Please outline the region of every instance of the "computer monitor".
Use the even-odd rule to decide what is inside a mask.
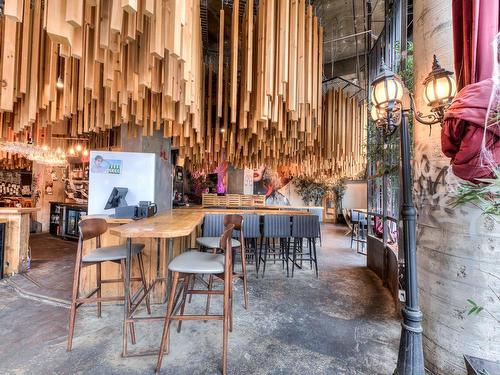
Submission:
[[[126,194],[127,196],[128,188],[118,187],[114,187],[111,193],[105,206],[105,209],[110,209],[118,207],[122,207],[127,206],[127,203],[125,199]]]

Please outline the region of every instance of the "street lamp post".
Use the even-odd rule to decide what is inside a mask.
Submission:
[[[394,375],[424,375],[424,361],[422,343],[422,313],[419,306],[417,276],[416,253],[416,211],[412,196],[411,150],[408,123],[408,117],[411,111],[420,123],[430,126],[442,122],[444,114],[455,94],[455,83],[452,77],[453,73],[442,69],[434,55],[433,69],[424,82],[424,93],[426,102],[431,108],[431,114],[426,116],[414,110],[414,101],[410,93],[410,108],[403,108],[404,85],[400,77],[394,73],[382,62],[379,74],[371,84],[372,98],[371,116],[377,126],[386,134],[393,134],[399,126],[400,131],[402,180],[402,196],[401,215],[403,227],[403,250],[405,259],[405,305],[402,311],[403,319],[397,366]]]

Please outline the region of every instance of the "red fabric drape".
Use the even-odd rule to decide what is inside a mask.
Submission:
[[[493,65],[492,42],[495,36],[500,30],[500,0],[453,0],[452,4],[454,59],[455,73],[457,81],[457,89],[459,90],[469,84],[478,82],[486,79],[492,76]]]
[[[445,115],[441,136],[442,152],[450,158],[454,174],[463,179],[475,182],[478,178],[492,177],[491,166],[482,164],[480,156],[483,137],[485,131],[484,126],[490,95],[492,91],[493,83],[491,79],[494,65],[493,42],[500,28],[500,0],[452,0],[454,59],[455,75],[459,92]],[[486,148],[492,151],[493,160],[491,162],[498,164],[500,160],[500,136],[498,127],[490,127],[486,132]]]
[[[480,155],[484,131],[485,118],[487,114],[488,104],[493,85],[492,78],[467,86],[458,93],[445,115],[441,135],[441,144],[443,153],[452,159],[451,161],[454,174],[462,179],[474,182],[480,178],[494,177],[490,166],[481,162]],[[486,131],[486,148],[492,151],[493,163],[498,165],[500,161],[500,126],[491,126]]]

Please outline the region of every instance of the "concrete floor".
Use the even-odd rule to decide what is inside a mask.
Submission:
[[[375,275],[365,267],[366,258],[349,248],[349,240],[343,236],[345,228],[327,224],[323,228],[323,246],[319,251],[320,278],[316,278],[310,270],[299,270],[293,279],[287,278],[279,265],[269,266],[264,279],[256,279],[253,272],[249,281],[250,307],[248,311],[242,308],[241,283],[235,284],[234,329],[229,338],[229,374],[391,374],[395,368],[400,329],[399,319],[390,295]],[[68,307],[67,301],[71,280],[71,262],[75,244],[42,236],[32,240],[34,263],[27,278],[17,274],[14,279],[0,282],[0,374],[152,374],[157,357],[121,358],[121,331],[122,307],[117,305],[105,305],[101,319],[96,319],[94,306],[79,309],[72,353],[66,353]],[[171,353],[164,358],[162,374],[219,374],[221,361],[222,322],[185,322],[181,333],[172,332]],[[137,348],[153,348],[159,345],[162,323],[137,324]],[[185,313],[195,313],[204,307],[205,298],[198,295]],[[52,249],[57,258],[49,263],[46,249]],[[164,314],[166,306],[154,306],[156,314]],[[221,310],[221,302],[214,300],[214,311]],[[56,272],[58,261],[62,272]]]

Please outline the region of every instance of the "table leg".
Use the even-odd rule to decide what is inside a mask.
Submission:
[[[156,238],[157,249],[157,279],[161,278],[160,271],[161,251],[161,240],[160,238]]]
[[[167,269],[167,296],[170,296],[170,294],[172,283],[172,274],[170,270],[168,268],[168,264],[173,258],[173,239],[169,238],[167,243],[168,249],[167,257],[166,261]]]
[[[129,301],[130,285],[131,269],[132,247],[132,242],[131,238],[127,238],[127,249],[126,260],[124,288],[124,310],[123,333],[123,341],[122,356],[126,358],[127,352],[127,348],[128,322],[128,313],[130,308]]]

